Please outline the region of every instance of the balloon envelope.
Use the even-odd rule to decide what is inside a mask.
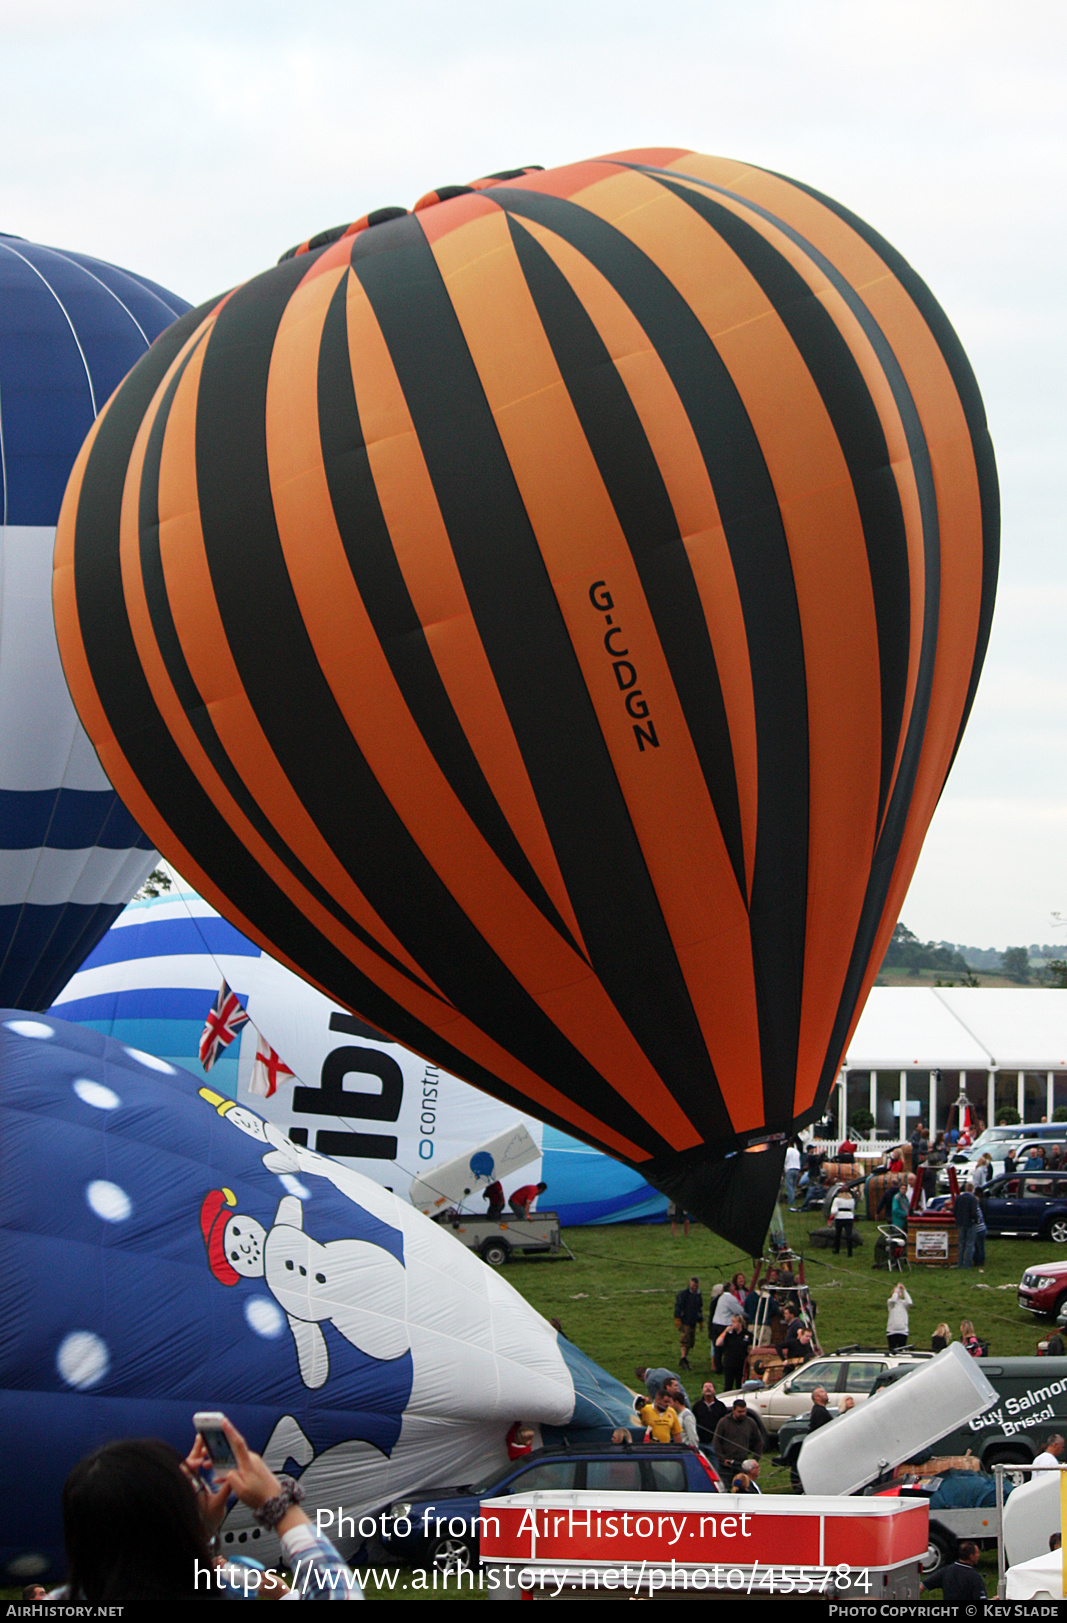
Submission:
[[[52,1005],[53,1013],[183,1068],[212,1089],[263,1114],[283,1130],[303,1132],[310,1149],[321,1148],[373,1180],[406,1195],[414,1175],[434,1179],[436,1166],[521,1121],[537,1143],[537,1163],[503,1178],[506,1195],[522,1184],[544,1180],[549,1186],[540,1205],[557,1213],[563,1225],[661,1218],[665,1200],[629,1168],[481,1092],[377,1034],[267,955],[196,895],[171,893],[129,904]],[[246,1025],[205,1076],[199,1057],[200,1037],[223,976],[258,1030]],[[281,1082],[271,1098],[259,1098],[249,1091],[260,1031],[297,1078]],[[485,1212],[480,1192],[490,1179],[472,1177],[467,1210]],[[390,1079],[388,1120],[380,1114],[384,1071]]]
[[[981,401],[959,341],[922,281],[867,225],[806,186],[729,161],[666,148],[445,188],[402,217],[372,216],[317,240],[175,329],[129,380],[83,452],[64,501],[54,593],[64,664],[81,713],[126,801],[187,878],[256,939],[373,1024],[446,1068],[620,1158],[740,1241],[730,1203],[762,1207],[778,1156],[760,1156],[762,1195],[729,1151],[818,1115],[889,936],[969,711],[989,635],[998,553],[997,479]]]
[[[310,1506],[361,1514],[415,1489],[476,1479],[506,1463],[506,1431],[520,1418],[547,1434],[625,1424],[632,1418],[628,1390],[556,1333],[503,1279],[428,1218],[356,1173],[298,1146],[249,1110],[203,1097],[188,1074],[150,1055],[51,1017],[0,1010],[0,1242],[5,1290],[0,1346],[0,1415],[12,1457],[31,1461],[0,1542],[7,1581],[32,1579],[61,1562],[60,1497],[65,1475],[81,1456],[114,1437],[162,1436],[186,1453],[196,1410],[221,1407],[277,1470],[296,1468]],[[249,1514],[239,1505],[224,1524],[222,1540],[261,1554]],[[286,1283],[303,1270],[297,1293]]]
[[[75,456],[99,409],[155,337],[189,306],[150,282],[95,259],[0,235],[0,469],[4,504],[0,534],[0,1004],[44,1009],[154,865],[155,851],[110,786],[72,706],[56,648],[51,602],[52,557],[56,520]]]

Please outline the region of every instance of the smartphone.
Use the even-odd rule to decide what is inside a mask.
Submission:
[[[226,1417],[220,1412],[212,1411],[194,1413],[193,1420],[194,1426],[200,1435],[211,1458],[213,1467],[225,1471],[237,1468],[237,1462],[223,1427]]]

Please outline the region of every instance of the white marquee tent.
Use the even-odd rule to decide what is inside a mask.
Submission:
[[[1007,1105],[1016,1109],[1024,1122],[1052,1119],[1056,1107],[1067,1107],[1067,991],[1002,988],[893,988],[873,988],[849,1045],[836,1102],[841,1125],[859,1109],[869,1110],[881,1131],[899,1131],[902,1118],[909,1129],[920,1116],[928,1126],[943,1127],[962,1089],[978,1114],[988,1123]]]

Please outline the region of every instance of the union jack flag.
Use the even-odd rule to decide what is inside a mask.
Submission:
[[[199,1046],[199,1057],[205,1071],[209,1071],[222,1051],[231,1043],[240,1027],[248,1021],[248,1015],[224,979],[208,1016]]]

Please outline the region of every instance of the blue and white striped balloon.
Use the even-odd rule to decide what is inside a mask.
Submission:
[[[52,557],[56,522],[72,463],[100,408],[158,334],[189,306],[147,280],[95,259],[0,235],[0,792],[0,1004],[44,1010],[112,922],[157,860],[149,842],[117,798],[74,711],[59,661],[52,616]]]

